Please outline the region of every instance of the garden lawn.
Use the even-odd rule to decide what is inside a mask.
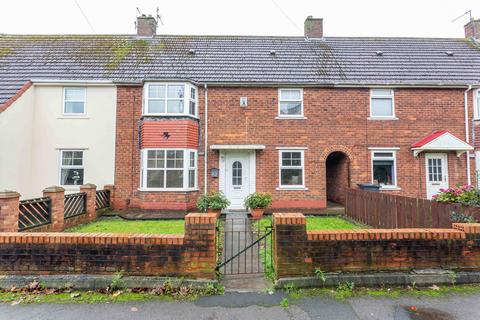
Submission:
[[[352,229],[360,229],[361,227],[350,222],[342,218],[338,217],[306,217],[307,226],[307,230],[331,230]]]
[[[104,219],[95,221],[87,224],[81,225],[67,229],[65,232],[99,233],[120,233],[124,234],[129,233],[154,234],[184,234],[184,220],[127,220],[117,219],[113,219]]]

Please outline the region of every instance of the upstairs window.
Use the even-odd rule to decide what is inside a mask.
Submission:
[[[284,118],[293,117],[291,118],[298,117],[303,117],[303,89],[279,89],[279,117],[286,117]]]
[[[379,150],[377,151],[372,151],[372,182],[380,184],[383,188],[394,187],[396,186],[396,152],[388,150]]]
[[[394,91],[390,89],[371,89],[370,94],[370,118],[383,118],[390,119],[395,117],[394,108]]]
[[[480,119],[480,89],[477,89],[474,95],[475,102],[474,100],[475,106],[475,115],[474,115],[476,119]]]
[[[189,84],[159,83],[151,83],[145,85],[145,103],[144,114],[151,115],[188,115],[197,116],[197,89]]]
[[[73,185],[83,185],[84,181],[84,170],[83,151],[79,150],[61,150],[60,175],[60,185],[66,186]]]
[[[84,115],[86,112],[85,106],[86,96],[86,89],[79,87],[64,87],[63,115]]]

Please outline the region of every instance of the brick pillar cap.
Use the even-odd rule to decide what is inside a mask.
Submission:
[[[79,188],[84,189],[96,189],[97,187],[96,185],[91,183],[88,183],[83,185]]]
[[[64,192],[66,190],[62,187],[58,186],[51,186],[46,188],[42,191],[45,193]]]
[[[9,190],[0,190],[0,199],[7,199],[20,197],[20,194],[18,192]]]

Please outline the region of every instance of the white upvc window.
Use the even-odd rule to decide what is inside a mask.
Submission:
[[[187,115],[197,117],[198,115],[198,96],[197,89],[195,86],[185,83],[147,83],[144,87],[144,102],[143,115],[149,115],[172,116]]]
[[[474,118],[476,119],[480,119],[480,89],[477,89],[474,94]]]
[[[303,109],[303,89],[293,88],[286,88],[282,89],[279,89],[278,96],[278,117],[283,118],[303,118],[304,114]]]
[[[142,149],[142,190],[161,191],[176,191],[197,190],[197,151],[192,149]]]
[[[60,150],[60,173],[59,184],[63,186],[79,186],[84,184],[84,154],[83,150]]]
[[[390,89],[370,89],[370,117],[377,119],[395,119],[395,111],[394,94],[394,90]]]
[[[285,150],[279,150],[279,188],[290,189],[288,188],[296,189],[305,189],[304,172],[304,150],[290,149]]]
[[[397,188],[396,158],[396,150],[390,150],[386,148],[385,149],[371,150],[372,168],[372,183],[379,184],[382,188],[386,189],[391,188]]]
[[[75,116],[82,115],[86,115],[86,88],[82,87],[64,87],[63,92],[63,104],[62,111],[63,115]]]

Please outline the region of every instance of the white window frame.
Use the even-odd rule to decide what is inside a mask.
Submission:
[[[394,89],[390,88],[370,88],[370,114],[369,119],[380,120],[397,120],[395,106],[395,93]],[[376,98],[384,99],[389,98],[391,98],[392,102],[392,115],[390,116],[379,116],[373,115],[372,110],[372,100]],[[375,95],[373,92],[376,90],[388,90],[392,93],[391,94],[387,96],[383,95]]]
[[[303,92],[303,88],[279,88],[278,91],[278,103],[277,118],[298,119],[304,119],[304,103]],[[281,114],[281,102],[298,102],[300,101],[301,105],[301,114],[297,115],[287,115]],[[292,99],[281,99],[281,94],[283,90],[295,90],[300,91],[300,100],[296,100]]]
[[[194,191],[198,190],[198,154],[197,150],[193,149],[175,148],[146,148],[141,150],[141,186],[138,190],[145,191],[161,191],[165,192],[176,191]],[[147,188],[147,172],[149,169],[147,168],[148,162],[148,151],[166,151],[184,151],[183,164],[183,188]],[[192,188],[188,187],[189,177],[189,171],[191,170],[190,163],[190,152],[194,152],[195,156],[195,186]],[[171,170],[179,170],[179,168],[174,169],[172,167]],[[166,168],[162,169],[157,170],[169,170]],[[166,174],[163,178],[166,179]]]
[[[374,182],[374,168],[373,164],[374,160],[393,160],[393,176],[392,174],[394,184],[390,185],[381,185],[381,189],[386,189],[384,190],[393,189],[398,189],[397,172],[397,159],[396,161],[398,148],[369,148],[371,151],[371,180],[373,184]],[[375,153],[392,153],[392,157],[375,157]]]
[[[475,90],[475,91],[473,95],[474,101],[473,103],[474,107],[474,119],[476,120],[480,120],[480,89]]]
[[[83,149],[60,149],[59,156],[59,168],[58,177],[59,185],[66,188],[72,188],[80,187],[82,184],[76,185],[66,185],[62,184],[62,169],[83,169],[83,183],[84,185],[85,183],[85,176],[86,172],[85,167],[85,150]],[[82,154],[82,164],[81,166],[77,165],[63,165],[63,153],[65,152],[81,152]]]
[[[306,190],[305,183],[305,158],[304,154],[305,148],[286,148],[284,149],[279,149],[278,158],[278,165],[279,169],[278,174],[278,183],[279,187],[276,189],[283,190]],[[302,169],[302,185],[282,185],[282,181],[281,176],[282,169]],[[301,155],[301,166],[283,166],[282,159],[282,154],[285,152],[299,152]]]
[[[186,116],[196,118],[198,118],[198,99],[199,93],[197,87],[189,83],[167,82],[149,82],[145,83],[143,93],[143,115],[150,116]],[[166,85],[165,98],[165,112],[161,113],[148,113],[149,105],[149,89],[151,85]],[[184,98],[183,96],[184,112],[182,113],[167,113],[168,90],[168,86],[184,86]],[[190,109],[190,101],[195,102],[195,114],[193,115],[189,113]],[[195,97],[193,100],[191,97],[191,91],[192,87],[195,91]],[[172,99],[175,100],[181,100],[179,99]]]
[[[63,87],[62,110],[62,114],[63,116],[72,117],[82,117],[86,115],[87,115],[87,89],[86,87],[82,87],[66,86],[67,87]],[[83,102],[84,107],[83,108],[83,113],[67,113],[66,110],[66,102]],[[66,91],[69,89],[82,89],[84,94],[83,95],[83,101],[79,100],[66,100]]]

